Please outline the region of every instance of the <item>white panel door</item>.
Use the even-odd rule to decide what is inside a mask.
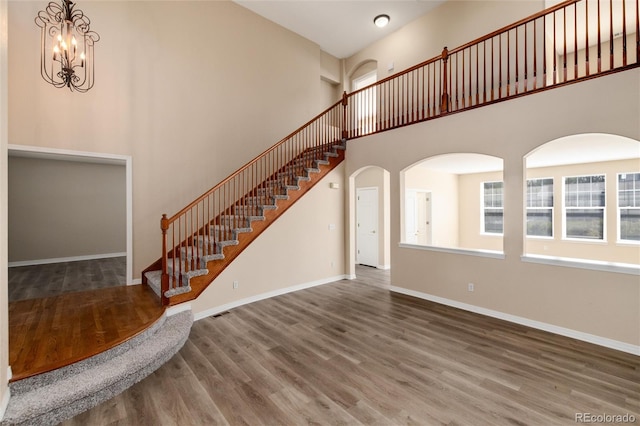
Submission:
[[[377,267],[378,263],[379,231],[378,233],[378,188],[359,188],[357,191],[356,214],[357,218],[357,234],[356,249],[357,251],[356,262],[363,265]]]

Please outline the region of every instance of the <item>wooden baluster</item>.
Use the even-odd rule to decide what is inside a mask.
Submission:
[[[610,66],[609,70],[612,70],[614,67],[614,44],[613,21],[613,0],[610,0],[609,4],[610,6],[609,14],[610,18],[610,26],[609,24],[610,32],[609,44],[610,48]]]
[[[459,85],[458,78],[459,80],[458,60],[458,56],[459,52],[456,52],[455,57],[455,101],[456,99],[455,108],[457,110],[459,110]]]
[[[491,40],[491,101],[492,101],[496,98],[494,97],[495,91],[495,81],[494,83],[495,69],[494,48],[494,38],[496,37],[492,37]]]
[[[534,21],[533,22],[533,89],[534,91],[537,87],[537,58],[538,54],[537,49],[537,29],[538,21],[536,20]]]
[[[622,26],[623,24],[622,31],[622,54],[623,60],[622,65],[623,67],[627,65],[627,48],[626,25],[626,2],[622,0]]]
[[[479,44],[476,44],[476,69],[475,73],[476,79],[475,77],[476,83],[475,93],[476,97],[476,104],[477,106],[480,102],[479,85],[479,77],[480,79],[479,72]]]
[[[574,3],[574,80],[578,79],[579,74],[578,73],[578,41],[577,20],[578,22],[577,15],[577,3]],[[588,52],[588,44],[585,48]],[[588,26],[588,21],[585,25]]]
[[[546,22],[547,18],[546,14],[543,18],[543,29],[542,33],[543,35],[542,40],[543,38],[543,58],[542,56],[543,62],[543,71],[542,86],[545,87],[547,86],[547,59],[546,36]]]
[[[447,87],[447,74],[448,54],[448,50],[446,46],[445,46],[442,52],[442,60],[441,89],[442,96],[441,97],[441,106],[440,113],[445,114],[449,112],[449,101]]]
[[[600,0],[597,0],[597,41],[597,73],[601,73],[601,59],[602,55],[601,52],[601,19],[600,4]]]
[[[556,11],[554,11],[553,16],[553,84],[554,86],[557,82],[557,51],[556,46],[557,42],[556,25]]]
[[[590,52],[589,43],[589,12],[588,5],[589,1],[588,0],[584,2],[585,6],[585,22],[587,23],[585,26],[585,76],[589,77],[590,73],[589,56]],[[577,15],[576,18],[577,21]]]
[[[528,91],[528,35],[527,26],[526,22],[523,26],[524,34],[524,54],[523,52],[524,60],[524,78],[523,91],[526,92]],[[534,22],[534,29],[535,27],[535,20]]]
[[[162,263],[161,286],[161,301],[162,305],[168,305],[169,301],[167,297],[166,299],[165,293],[169,288],[169,284],[168,265],[167,258],[168,254],[167,239],[167,232],[169,228],[169,224],[168,219],[166,214],[163,214],[161,220],[162,244]]]
[[[499,86],[498,89],[498,99],[502,99],[502,45],[502,34],[499,34],[498,37],[499,56],[498,73]]]
[[[563,11],[563,82],[566,82],[568,77],[567,70],[567,37],[566,16],[566,7],[562,9]]]
[[[345,90],[343,93],[342,102],[343,112],[342,133],[342,138],[346,140],[349,136],[349,132],[347,129],[347,109],[349,104],[347,94]]]
[[[515,30],[515,94],[517,95],[519,91],[519,57],[519,45],[518,28],[520,27],[516,27]]]
[[[506,35],[507,37],[507,72],[506,97],[510,97],[510,83],[511,79],[510,68],[510,31],[507,31]]]
[[[469,54],[468,75],[469,76],[468,81],[468,92],[469,98],[468,103],[470,108],[473,104],[473,100],[472,81],[472,66],[471,53],[471,49],[469,46],[468,50]]]
[[[486,76],[487,72],[486,61],[487,63],[486,56],[486,39],[483,43],[483,103],[487,103],[487,80]]]

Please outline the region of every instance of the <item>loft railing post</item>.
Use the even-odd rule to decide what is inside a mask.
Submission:
[[[344,90],[342,100],[343,112],[342,133],[342,139],[348,139],[347,118],[348,98],[346,90],[345,92]]]
[[[441,114],[449,113],[450,107],[449,97],[448,90],[448,82],[447,78],[448,72],[447,73],[448,57],[448,50],[446,46],[445,46],[442,52],[443,69],[442,76],[442,87],[441,110]]]
[[[169,222],[166,214],[163,214],[161,221],[162,239],[162,264],[161,287],[161,302],[163,306],[169,304],[169,299],[165,295],[169,288],[169,280],[167,260],[168,253],[167,252],[167,233],[169,226]]]

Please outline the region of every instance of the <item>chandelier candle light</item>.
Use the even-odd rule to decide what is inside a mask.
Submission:
[[[35,23],[41,28],[41,74],[45,81],[58,88],[67,87],[72,91],[85,92],[92,88],[94,84],[94,60],[93,53],[94,45],[100,38],[96,32],[90,30],[90,20],[80,9],[74,9],[75,5],[71,0],[63,0],[61,5],[51,1],[45,10],[40,11],[35,19]]]

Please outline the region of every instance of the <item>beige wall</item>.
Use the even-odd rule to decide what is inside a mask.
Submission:
[[[559,167],[547,167],[527,169],[527,179],[538,178],[554,178],[554,238],[526,238],[526,244],[525,253],[530,254],[600,260],[603,261],[636,264],[640,264],[640,245],[636,244],[621,243],[617,241],[618,234],[617,205],[617,173],[640,172],[640,159],[570,165],[566,165]],[[573,241],[563,239],[562,219],[563,215],[563,178],[567,176],[580,176],[590,174],[605,174],[606,190],[607,195],[605,212],[606,230],[606,241],[601,242]]]
[[[466,249],[490,250],[503,252],[503,237],[500,235],[482,234],[482,227],[482,186],[483,182],[503,181],[503,177],[502,172],[490,172],[459,175],[459,185],[458,200],[459,210],[459,247]],[[510,204],[505,199],[505,204]]]
[[[504,159],[505,206],[504,259],[403,248],[395,244],[400,240],[400,195],[394,190],[391,200],[391,285],[449,300],[524,318],[638,347],[640,343],[640,287],[637,275],[525,262],[521,261],[524,245],[523,229],[524,201],[524,157],[536,147],[563,136],[586,133],[603,133],[619,135],[640,141],[640,130],[637,119],[640,114],[640,68],[572,85],[375,135],[350,141],[347,159],[347,176],[372,163],[391,172],[391,189],[400,188],[399,177],[400,171],[424,158],[455,152],[476,152]],[[348,266],[353,264],[353,251],[349,248]],[[467,285],[475,282],[475,292],[467,292]],[[599,108],[594,108],[594,99],[598,100]]]
[[[251,299],[266,293],[277,291],[290,287],[317,282],[328,282],[333,278],[340,279],[344,276],[345,265],[344,240],[344,185],[340,185],[340,189],[329,188],[329,182],[344,182],[344,162],[331,172],[264,232],[230,265],[219,276],[192,304],[193,313],[197,317],[215,312],[217,307],[237,303],[243,299]],[[233,281],[238,281],[238,288],[233,290]],[[333,230],[329,225],[335,225]]]
[[[372,167],[362,170],[355,178],[355,188],[378,188],[378,229],[380,233],[378,252],[378,267],[385,269],[390,266],[390,240],[389,207],[390,191],[389,185],[390,175],[384,170],[377,167]]]
[[[3,417],[9,397],[7,370],[9,365],[8,360],[8,278],[7,269],[8,255],[7,251],[8,245],[7,240],[8,224],[8,202],[7,167],[8,163],[7,150],[8,99],[7,95],[8,83],[7,77],[8,61],[7,49],[8,17],[6,0],[0,0],[0,421]]]
[[[39,261],[48,259],[115,254],[126,252],[126,197],[125,166],[10,156],[9,161],[9,262]]]
[[[79,5],[91,20],[91,28],[102,37],[96,45],[96,84],[87,94],[73,93],[47,85],[38,74],[39,32],[32,21],[44,3],[12,0],[9,4],[9,143],[132,156],[133,184],[133,275],[139,279],[141,270],[161,256],[159,220],[163,213],[172,214],[255,156],[319,113],[322,107],[321,86],[321,51],[317,45],[229,1],[164,1],[160,2],[92,1]],[[324,54],[324,63],[331,62]]]
[[[378,80],[383,79],[395,72],[399,72],[419,63],[439,55],[445,46],[452,49],[540,11],[544,9],[544,0],[500,1],[448,1],[422,17],[417,19],[345,60],[345,73],[349,77],[359,65],[368,60],[376,60],[378,67]],[[390,73],[387,69],[389,63],[394,63],[394,71]]]

